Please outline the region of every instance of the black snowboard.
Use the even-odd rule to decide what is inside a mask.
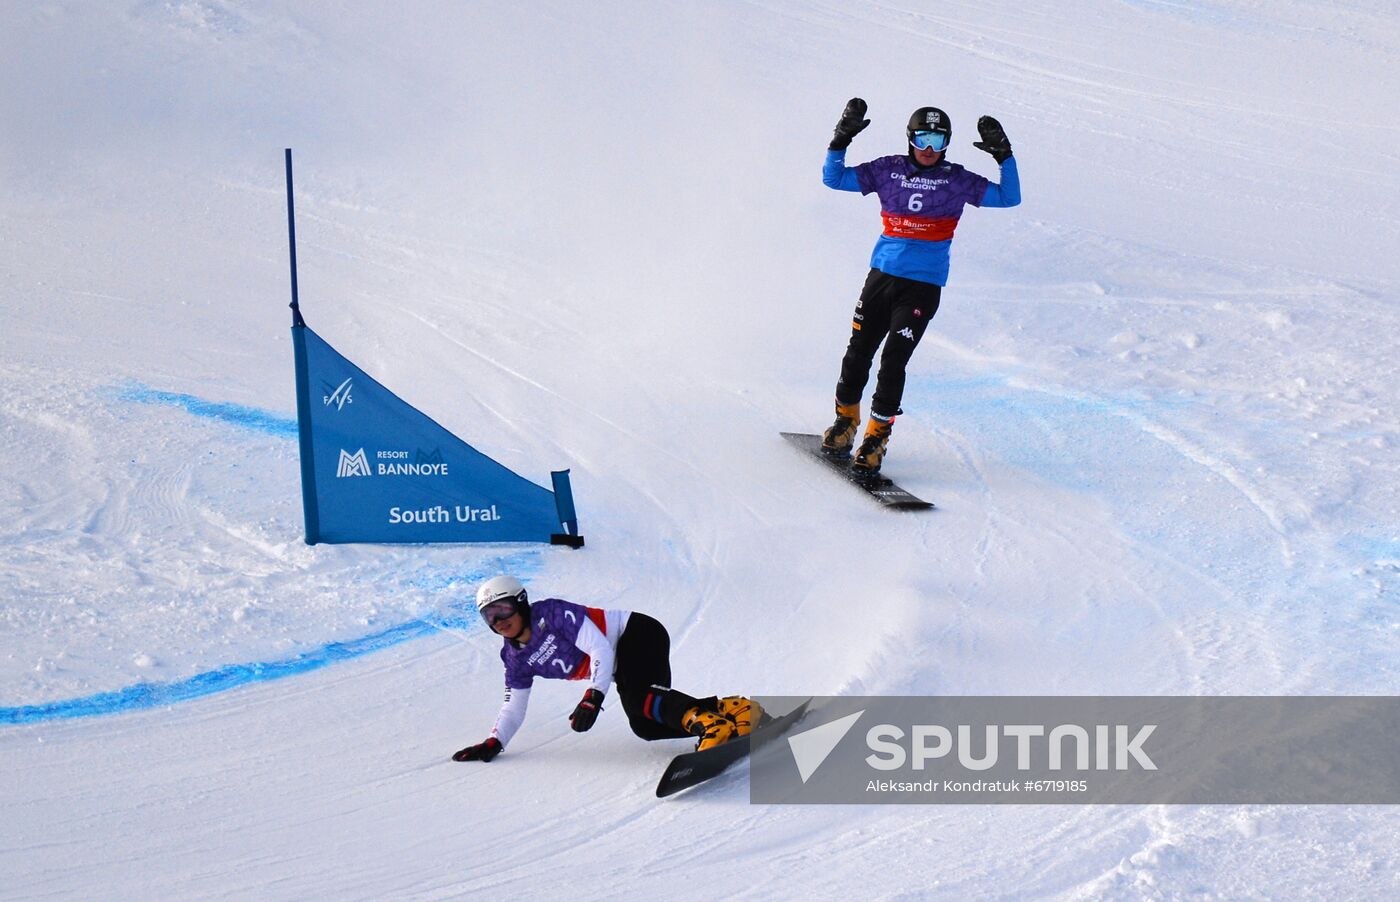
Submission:
[[[850,458],[828,455],[821,450],[822,436],[809,434],[781,432],[781,436],[796,448],[818,461],[853,485],[861,489],[885,507],[897,510],[918,510],[933,509],[934,503],[923,500],[903,489],[887,477],[878,474],[873,477],[863,477],[855,473],[849,466]]]
[[[758,733],[767,734],[771,731],[783,732],[791,727],[805,714],[807,706],[806,702],[789,713],[760,723],[752,734],[736,738],[715,747],[702,751],[694,751],[679,755],[672,760],[661,777],[656,790],[657,797],[665,797],[692,787],[716,777],[737,761],[748,755],[752,736]]]

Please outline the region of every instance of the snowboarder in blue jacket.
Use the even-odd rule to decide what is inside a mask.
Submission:
[[[979,141],[972,145],[990,154],[1000,166],[1000,185],[945,159],[952,132],[948,115],[936,107],[922,107],[912,114],[905,129],[909,147],[905,154],[881,157],[853,168],[845,166],[845,153],[853,138],[868,125],[866,101],[855,97],[848,102],[835,129],[823,169],[823,183],[833,189],[879,195],[883,229],[872,254],[869,273],[854,312],[851,335],[835,392],[836,421],[823,435],[823,452],[841,458],[849,458],[861,418],[860,403],[876,350],[885,342],[868,423],[851,468],[859,476],[874,476],[882,464],[904,388],[906,365],[939,305],[948,274],[950,245],[964,207],[1013,207],[1020,202],[1019,177],[1011,146],[999,121],[987,115],[978,120]]]

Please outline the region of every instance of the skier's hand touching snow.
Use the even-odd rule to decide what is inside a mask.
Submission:
[[[478,761],[489,762],[503,750],[503,746],[494,736],[479,744],[467,747],[453,754],[453,761]]]

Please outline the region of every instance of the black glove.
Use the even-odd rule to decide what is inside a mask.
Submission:
[[[870,124],[870,120],[865,118],[868,104],[862,99],[857,97],[851,99],[846,105],[841,118],[835,128],[833,138],[829,145],[830,150],[846,150],[856,135]]]
[[[999,165],[1008,158],[1012,156],[1012,149],[1009,141],[1001,125],[995,118],[988,116],[981,116],[976,124],[982,140],[974,143],[974,147],[990,154]]]
[[[582,699],[569,718],[573,730],[577,732],[585,732],[593,726],[602,707],[604,693],[594,688],[590,688],[585,693]]]
[[[479,760],[484,762],[488,762],[495,758],[503,749],[502,744],[494,736],[479,744],[467,747],[453,754],[453,760],[458,762]]]

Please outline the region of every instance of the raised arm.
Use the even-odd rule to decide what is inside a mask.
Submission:
[[[871,123],[866,117],[867,105],[863,99],[856,97],[848,102],[835,128],[823,169],[823,184],[836,190],[861,191],[855,170],[844,166],[845,152],[854,137]]]

